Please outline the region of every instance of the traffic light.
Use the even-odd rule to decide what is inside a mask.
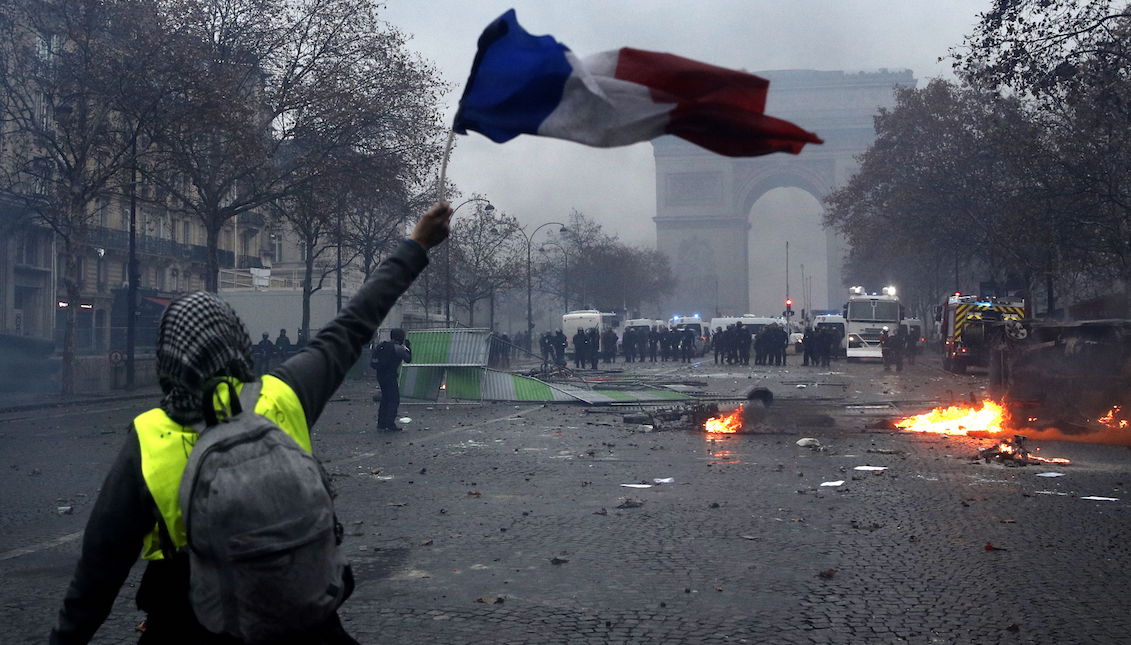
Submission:
[[[793,302],[791,298],[787,298],[785,301],[785,316],[789,317],[793,316],[793,312],[792,307]]]

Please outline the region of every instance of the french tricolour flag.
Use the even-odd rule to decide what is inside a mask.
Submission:
[[[624,48],[580,59],[551,36],[533,36],[519,26],[513,8],[489,25],[479,39],[478,50],[452,129],[461,135],[472,129],[501,144],[523,133],[565,139],[599,147],[621,146],[672,134],[719,154],[736,157],[756,156],[776,152],[799,153],[806,143],[822,143],[821,139],[791,123],[763,114],[769,81],[754,75],[707,64],[668,54]]]

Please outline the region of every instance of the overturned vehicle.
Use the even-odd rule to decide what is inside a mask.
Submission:
[[[1131,397],[1131,320],[1050,321],[1038,320],[1010,320],[986,326],[990,354],[988,367],[991,393],[1007,405],[1015,421],[1031,428],[1056,428],[1065,433],[1093,432],[1098,429],[1125,430],[1130,435],[1128,407]]]

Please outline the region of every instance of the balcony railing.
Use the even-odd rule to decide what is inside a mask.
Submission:
[[[204,246],[182,244],[171,240],[138,235],[136,239],[137,243],[137,252],[142,255],[176,258],[204,264],[208,258],[208,248]],[[100,227],[92,230],[89,237],[89,245],[125,252],[129,247],[129,233],[125,231]],[[235,254],[231,251],[219,249],[218,253],[220,266],[234,266]],[[258,263],[258,257],[253,260]]]

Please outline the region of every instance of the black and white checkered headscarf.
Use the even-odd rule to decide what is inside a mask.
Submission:
[[[161,407],[173,420],[187,425],[201,420],[202,388],[207,380],[216,376],[233,376],[245,382],[254,380],[251,352],[251,341],[244,325],[230,305],[214,294],[206,292],[196,292],[177,299],[165,310],[160,323],[156,353],[158,379],[164,394]]]

